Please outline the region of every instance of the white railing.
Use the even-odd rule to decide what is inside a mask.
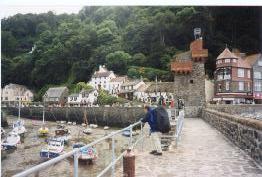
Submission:
[[[176,133],[175,133],[176,147],[178,144],[178,142],[181,138],[181,134],[184,122],[184,114],[185,116],[184,110],[180,110],[178,114],[179,114],[176,119]]]
[[[129,148],[133,149],[140,141],[142,142],[141,145],[143,151],[143,143],[142,139],[144,138],[143,127],[143,123],[139,121],[123,129],[113,132],[112,133],[97,140],[78,149],[73,150],[55,158],[35,166],[22,172],[15,175],[13,176],[16,177],[25,177],[31,174],[35,174],[38,175],[40,171],[45,170],[46,168],[51,166],[71,156],[75,157],[74,158],[74,177],[78,177],[78,158],[81,151],[85,148],[87,148],[95,145],[109,138],[112,138],[112,162],[101,172],[97,175],[97,177],[101,177],[103,175],[110,169],[111,169],[112,175],[114,177],[115,175],[115,166],[118,161],[122,158],[125,152],[121,153],[116,159],[115,150],[115,136],[120,134],[124,131],[126,130],[130,130],[129,144]],[[140,125],[140,135],[138,139],[133,143],[133,128],[139,125]]]

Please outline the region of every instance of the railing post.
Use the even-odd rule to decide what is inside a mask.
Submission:
[[[131,147],[133,138],[133,128],[134,127],[130,126],[130,136],[129,143],[129,147]]]
[[[144,123],[140,122],[141,128],[141,136],[143,139],[144,134],[143,136],[143,124]],[[142,142],[144,142],[142,138],[141,144],[141,148],[142,152],[143,150],[144,143]]]
[[[77,151],[74,155],[74,177],[78,177],[78,153]]]
[[[114,163],[115,159],[115,139],[113,135],[112,137],[112,160]],[[112,177],[116,176],[115,175],[115,164],[113,164],[112,167]]]

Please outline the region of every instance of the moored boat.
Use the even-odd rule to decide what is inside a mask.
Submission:
[[[122,133],[123,136],[130,137],[131,135],[131,134],[130,130],[124,130]],[[132,136],[138,135],[138,132],[133,131],[132,134]]]
[[[90,128],[97,128],[99,126],[96,124],[90,124],[90,126],[89,124]]]
[[[45,125],[45,109],[44,108],[46,107],[43,106],[43,117],[42,124],[38,131],[38,135],[40,136],[44,136],[48,135],[49,131],[48,127]]]
[[[92,129],[91,128],[87,128],[83,130],[83,134],[84,133],[89,135],[90,134],[92,134]]]
[[[1,145],[4,150],[13,149],[11,148],[16,148],[17,146],[20,142],[20,136],[16,133],[12,131],[9,133],[8,133],[6,137],[1,144]]]
[[[24,126],[24,121],[23,121],[20,119],[16,121],[13,125],[13,130],[12,131],[17,134],[21,136],[24,136],[24,134],[26,131],[25,127]]]
[[[47,146],[41,149],[40,153],[40,157],[43,158],[48,158],[48,159],[57,157],[61,155],[63,153],[64,149],[64,141],[62,141],[56,138],[51,138],[53,139],[49,139],[48,144]]]
[[[84,148],[85,144],[81,142],[77,143],[76,142],[73,146],[73,149],[81,148],[80,154],[78,159],[80,160],[87,161],[91,162],[97,159],[98,155],[96,149],[97,148],[91,147],[85,147]]]

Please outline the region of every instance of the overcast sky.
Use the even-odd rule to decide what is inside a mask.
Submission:
[[[0,0],[0,18],[2,18],[14,15],[18,13],[26,14],[27,13],[44,13],[50,11],[52,11],[57,14],[66,13],[77,13],[85,5],[125,5],[199,5],[200,1],[202,5],[233,5],[237,6],[242,5],[242,6],[247,5],[251,5],[255,6],[259,5],[262,6],[262,0],[201,0],[203,1],[195,0],[41,0],[43,1],[37,0]]]

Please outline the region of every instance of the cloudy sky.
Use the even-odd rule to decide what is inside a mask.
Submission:
[[[30,13],[42,13],[52,11],[57,14],[66,13],[76,13],[85,5],[116,5],[199,5],[200,1],[198,0],[41,0],[43,1],[37,0],[0,0],[0,18],[2,18],[14,15],[18,13],[23,13],[21,14]],[[262,5],[262,1],[260,0],[206,0],[202,0],[200,5],[236,5],[236,6],[243,5],[241,6],[248,5],[254,5],[252,6]]]

